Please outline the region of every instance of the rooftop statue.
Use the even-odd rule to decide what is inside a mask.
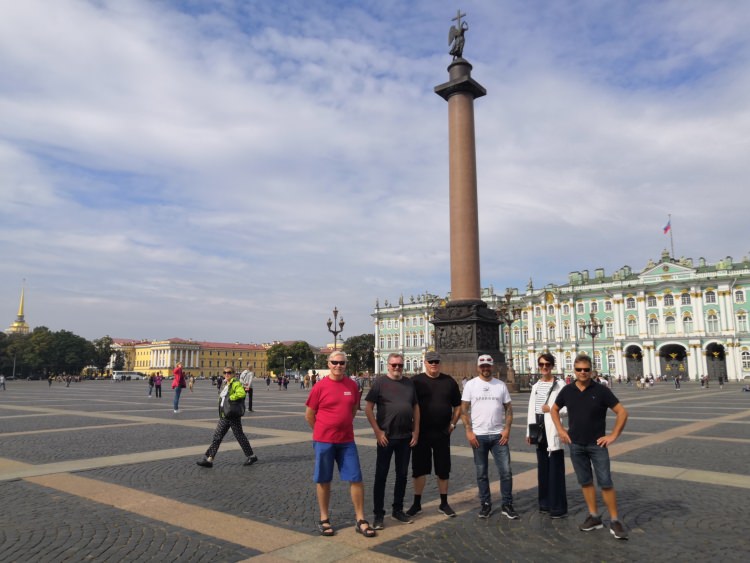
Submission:
[[[451,45],[449,53],[455,60],[463,57],[462,56],[465,40],[464,35],[469,28],[467,22],[461,22],[461,18],[466,16],[466,14],[462,14],[458,9],[456,17],[452,18],[452,22],[456,20],[457,24],[451,27],[449,31],[449,45]]]

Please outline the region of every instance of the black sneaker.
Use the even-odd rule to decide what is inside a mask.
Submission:
[[[564,513],[560,514],[551,514],[551,519],[562,519],[567,518],[567,513]]]
[[[243,466],[248,466],[252,465],[257,462],[258,462],[258,457],[255,455],[251,455],[253,456],[248,457],[246,461],[244,462]]]
[[[623,525],[618,521],[613,521],[610,525],[610,533],[617,539],[626,540],[628,539],[628,535]]]
[[[383,516],[375,516],[373,522],[372,529],[376,530],[380,530],[384,529],[384,521]]]
[[[584,522],[579,526],[579,530],[587,532],[590,531],[603,528],[602,521],[600,517],[589,514]]]
[[[492,511],[492,507],[491,504],[483,504],[480,509],[479,513],[478,514],[478,518],[481,518],[486,519],[490,517]]]
[[[413,522],[413,520],[406,514],[401,510],[402,511],[394,511],[391,516],[394,519],[400,522],[405,524],[409,524]]]
[[[447,504],[441,505],[440,505],[438,509],[440,513],[441,513],[448,517],[454,517],[456,516],[456,512],[451,508],[449,504],[445,503]]]
[[[195,463],[197,464],[197,465],[202,467],[211,468],[213,467],[213,463],[205,458]]]
[[[406,512],[406,514],[411,517],[412,517],[421,512],[422,508],[421,509],[421,505],[414,503]]]
[[[511,504],[502,505],[501,510],[503,515],[510,519],[518,519],[519,516]]]

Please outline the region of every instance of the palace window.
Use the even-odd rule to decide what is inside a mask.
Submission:
[[[608,338],[613,338],[613,322],[609,320],[605,322],[605,337]]]
[[[599,312],[598,311],[598,303],[596,302],[592,302],[590,306],[590,312],[595,313]]]
[[[600,351],[596,351],[593,358],[594,362],[594,369],[600,372],[602,368],[601,353]]]
[[[385,344],[384,337],[381,336],[379,340],[379,348],[382,349],[386,346],[383,345]]]
[[[628,336],[637,336],[638,334],[637,323],[636,319],[632,317],[628,319],[626,327],[627,335]]]
[[[541,316],[541,308],[539,307],[535,307],[534,312],[535,316]]]
[[[424,346],[424,334],[421,334],[420,332],[419,339],[419,346],[422,347]]]
[[[550,304],[547,308],[547,314],[551,316],[554,316],[554,307],[551,305]]]
[[[742,365],[743,370],[750,370],[750,352],[746,351],[742,351],[741,357]]]
[[[528,339],[528,331],[525,327],[522,331],[522,343],[527,343]]]
[[[614,354],[609,353],[607,357],[608,365],[608,370],[609,374],[613,375],[616,370],[615,359],[615,358]]]
[[[584,327],[585,326],[583,322],[582,322],[578,324],[578,338],[582,340],[583,338],[584,340],[586,336],[585,332]]]
[[[538,342],[542,340],[542,326],[540,325],[536,325],[535,330],[535,340]]]
[[[669,293],[664,295],[664,306],[674,306],[674,298],[672,294]]]
[[[405,346],[407,347],[411,347],[412,345],[412,339],[411,334],[407,334],[405,337]]]
[[[688,315],[683,318],[683,326],[685,334],[689,334],[693,332],[693,321],[692,317]]]
[[[667,316],[665,319],[665,325],[666,333],[669,334],[674,334],[675,332],[675,318],[672,316]]]
[[[556,338],[556,334],[555,325],[551,324],[548,327],[548,340],[553,342]]]
[[[565,371],[567,372],[571,372],[573,368],[573,362],[572,358],[570,354],[566,354],[564,362],[565,366]]]
[[[635,309],[636,307],[636,302],[634,298],[629,296],[626,300],[626,309]]]
[[[744,291],[740,290],[736,290],[734,294],[736,303],[744,303],[745,301]]]
[[[719,331],[719,327],[718,316],[715,314],[709,314],[707,318],[707,332],[712,333]]]
[[[570,313],[570,308],[568,304],[564,304],[562,310],[564,315],[569,315]]]
[[[571,336],[570,325],[568,322],[565,322],[563,326],[563,336],[564,340],[570,340]]]
[[[650,318],[648,322],[648,332],[649,336],[655,336],[658,334],[659,324],[658,319],[654,318]]]
[[[739,312],[737,315],[737,330],[740,332],[748,332],[748,325],[747,314],[744,312]]]
[[[524,321],[528,320],[528,313],[527,311],[523,311],[522,314],[522,320],[524,320]]]
[[[394,344],[394,348],[398,348],[399,346],[399,336],[394,336],[393,338]]]
[[[386,348],[389,349],[392,347],[392,339],[389,335],[386,340]]]
[[[520,334],[520,330],[517,326],[513,331],[513,343],[515,344],[519,344]]]
[[[581,302],[580,302],[576,304],[576,308],[577,314],[584,314],[584,304]]]
[[[705,303],[710,304],[715,304],[716,302],[716,293],[713,291],[707,291],[704,297]]]
[[[605,311],[607,312],[611,312],[612,310],[612,302],[610,301],[605,301]]]
[[[424,325],[424,318],[420,317],[419,319],[419,323],[418,323],[420,327]]]
[[[689,293],[685,293],[681,294],[681,304],[684,305],[690,305],[691,303],[691,298]]]
[[[656,307],[657,305],[657,301],[655,296],[651,295],[647,296],[647,307]]]

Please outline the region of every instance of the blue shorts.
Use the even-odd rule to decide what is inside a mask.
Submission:
[[[600,488],[608,489],[613,487],[610,469],[610,461],[607,448],[599,446],[595,443],[589,444],[580,444],[570,443],[570,458],[580,485],[584,486],[593,484],[592,465],[593,471],[596,475],[596,481]]]
[[[332,482],[333,477],[334,461],[338,467],[341,480],[356,483],[362,482],[362,475],[356,445],[354,442],[342,443],[338,444],[319,442],[314,441],[315,461],[314,482],[323,484]]]

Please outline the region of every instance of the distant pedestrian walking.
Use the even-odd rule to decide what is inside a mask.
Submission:
[[[152,397],[152,393],[154,389],[154,377],[155,376],[151,375],[148,378],[148,397],[150,398]]]
[[[244,413],[244,405],[245,391],[241,382],[235,377],[232,368],[224,368],[225,383],[219,396],[219,420],[211,443],[202,460],[196,462],[198,466],[209,468],[213,467],[213,462],[223,439],[230,428],[247,458],[243,465],[249,466],[257,462],[258,458],[254,453],[248,439],[243,430],[240,413],[230,415],[226,414],[229,406],[229,402],[239,401],[242,408],[240,412]]]
[[[6,380],[4,375],[0,375],[0,387],[2,387],[2,390],[5,391],[6,389]]]
[[[173,413],[179,413],[179,403],[182,390],[186,387],[185,375],[184,374],[181,362],[178,362],[176,367],[173,372],[174,378],[172,384],[172,388],[175,392],[173,402]]]
[[[252,385],[254,378],[254,372],[250,371],[249,369],[245,369],[240,376],[240,380],[246,393],[248,400],[248,410],[253,413],[253,389]]]
[[[677,390],[681,390],[680,377],[681,376],[677,375],[674,377],[674,381],[675,389]]]
[[[155,395],[158,399],[162,397],[162,384],[163,378],[160,372],[157,372],[156,376],[154,378],[155,391]]]

